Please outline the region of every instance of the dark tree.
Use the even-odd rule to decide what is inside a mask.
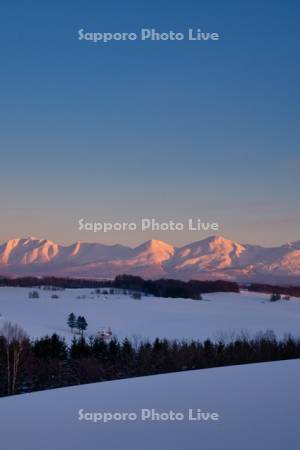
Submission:
[[[67,347],[64,339],[59,336],[55,332],[51,337],[47,336],[36,341],[33,345],[33,349],[35,356],[42,359],[46,359],[48,358],[64,360],[67,356]]]
[[[84,316],[78,316],[76,324],[78,329],[81,333],[83,336],[83,332],[87,329],[88,325],[88,324]]]
[[[91,349],[89,345],[85,340],[83,336],[78,339],[74,338],[73,339],[70,350],[70,354],[71,358],[76,359],[80,359],[88,357],[91,353]]]
[[[73,330],[76,326],[76,317],[74,313],[73,312],[69,314],[67,321],[67,323],[70,328],[72,333],[73,333]]]
[[[270,296],[270,301],[273,302],[275,302],[281,299],[281,295],[278,293],[272,293],[271,298]]]

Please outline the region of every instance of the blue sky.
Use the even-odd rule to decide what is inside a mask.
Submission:
[[[77,229],[77,219],[116,221],[136,220],[142,217],[183,220],[191,216],[220,223],[220,234],[240,241],[270,245],[300,239],[299,186],[300,155],[299,150],[299,36],[300,5],[295,1],[152,1],[50,1],[19,1],[2,3],[0,36],[1,64],[0,78],[1,94],[1,159],[0,198],[1,218],[0,241],[17,236],[35,235],[67,243],[75,240],[124,243],[133,245],[149,238],[159,238],[178,245],[205,237],[205,233],[82,234]],[[137,32],[143,27],[184,32],[189,28],[220,32],[221,40],[217,42],[115,42],[104,45],[78,41],[77,34],[80,27],[90,31]]]

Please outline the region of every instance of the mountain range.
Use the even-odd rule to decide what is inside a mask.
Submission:
[[[300,241],[288,243],[277,247],[267,248],[262,246],[239,243],[221,236],[213,236],[178,248],[159,240],[150,240],[137,247],[133,248],[121,245],[107,245],[96,243],[84,243],[78,242],[68,246],[60,245],[49,240],[33,238],[12,239],[0,245],[0,275],[21,276],[45,276],[49,275],[96,279],[112,278],[119,274],[132,274],[142,276],[146,278],[174,278],[186,280],[193,279],[205,280],[218,279],[232,280],[243,282],[285,283],[300,284]]]

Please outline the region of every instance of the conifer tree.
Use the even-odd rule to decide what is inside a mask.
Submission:
[[[88,325],[88,324],[84,316],[80,316],[77,318],[77,322],[76,325],[79,330],[83,336],[83,332],[87,329]]]
[[[76,317],[74,313],[73,312],[69,314],[67,321],[67,323],[70,328],[72,333],[73,333],[73,330],[76,326]]]

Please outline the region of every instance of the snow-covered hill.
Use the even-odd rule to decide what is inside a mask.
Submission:
[[[95,334],[101,329],[111,327],[114,335],[120,339],[127,337],[153,340],[157,337],[172,339],[197,339],[204,340],[208,338],[215,339],[221,338],[230,339],[243,332],[247,331],[252,334],[271,328],[281,339],[287,332],[300,337],[300,299],[293,299],[286,301],[282,300],[271,304],[268,295],[244,292],[239,294],[231,293],[222,293],[206,294],[203,301],[146,297],[141,300],[135,300],[127,295],[97,295],[93,291],[85,289],[69,289],[57,292],[39,290],[40,299],[30,299],[28,294],[33,289],[23,288],[0,288],[0,324],[8,321],[19,324],[32,338],[50,335],[55,332],[65,337],[68,342],[72,339],[72,335],[66,323],[67,316],[73,311],[77,316],[82,315],[86,317],[88,324],[87,336]],[[58,300],[50,297],[54,294],[59,296]]]
[[[299,450],[299,411],[300,405],[299,382],[300,360],[288,361],[220,368],[107,382],[10,397],[0,399],[1,420],[0,424],[1,448],[9,450],[38,450],[81,450],[87,448],[91,450],[107,449],[112,450],[154,449],[171,450],[198,450],[202,448],[208,450]],[[79,419],[84,413],[117,413],[136,413],[136,420],[127,420],[103,422],[93,422]],[[184,414],[184,420],[172,421],[158,421],[149,419],[141,421],[142,409],[154,409],[156,413],[167,413],[172,412]],[[219,420],[197,421],[188,420],[188,409],[219,414]]]
[[[31,238],[10,240],[0,246],[0,274],[19,275],[51,275],[96,278],[111,278],[123,273],[139,275],[148,278],[166,277],[184,279],[223,279],[247,282],[252,281],[271,283],[300,283],[300,241],[286,244],[278,247],[268,248],[247,244],[243,245],[220,236],[212,237],[192,243],[181,248],[176,248],[162,241],[156,240],[149,241],[135,248],[118,245],[105,245],[97,243],[77,243],[67,246],[63,246],[48,240]]]

